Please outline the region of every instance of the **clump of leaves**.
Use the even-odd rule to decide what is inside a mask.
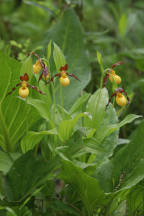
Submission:
[[[49,72],[49,83],[42,78],[38,85],[39,74],[33,74],[34,57],[30,55],[22,63],[9,57],[4,53],[0,55],[0,65],[4,72],[0,74],[1,89],[0,94],[0,144],[1,148],[0,153],[0,169],[1,173],[0,178],[1,182],[0,195],[1,211],[3,215],[45,215],[49,212],[52,215],[112,215],[116,215],[118,211],[122,211],[121,215],[128,214],[135,214],[142,209],[143,197],[143,193],[139,193],[143,185],[144,174],[143,173],[143,132],[144,124],[142,120],[138,127],[131,135],[129,140],[119,139],[119,129],[123,126],[142,116],[133,114],[129,114],[122,120],[119,119],[119,115],[123,110],[110,103],[106,110],[109,99],[108,88],[102,88],[106,71],[104,69],[101,54],[98,52],[98,60],[101,72],[100,87],[93,94],[88,94],[84,90],[90,79],[90,71],[88,59],[85,50],[83,39],[83,32],[80,22],[73,9],[68,9],[56,25],[49,31],[45,41],[46,55],[40,55],[40,58]],[[17,90],[6,97],[10,88],[16,84],[20,77],[24,78],[29,76],[29,83],[25,79],[20,81],[26,81],[26,87],[35,86],[46,94],[39,94],[33,91],[23,99],[18,96]],[[69,68],[69,73],[64,75],[72,74],[80,79],[80,82],[70,77],[71,81],[68,86],[64,86],[56,79],[50,79],[56,76],[68,62]],[[139,195],[132,209],[131,206],[134,201],[135,192]],[[116,88],[114,82],[112,88]],[[54,43],[49,40],[54,39]],[[123,109],[127,109],[126,105]]]

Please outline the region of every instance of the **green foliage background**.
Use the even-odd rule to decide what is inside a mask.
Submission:
[[[116,215],[123,216],[136,216],[143,215],[144,209],[144,170],[144,141],[143,137],[144,125],[143,117],[144,97],[144,80],[143,75],[144,57],[143,36],[144,4],[142,0],[123,0],[119,1],[113,0],[76,0],[56,0],[34,1],[22,0],[17,1],[4,0],[0,2],[0,127],[0,215],[4,216],[49,215],[54,215],[104,216]],[[32,66],[35,60],[32,56],[27,56],[32,50],[47,59],[48,68],[52,75],[56,74],[61,66],[68,62],[69,68],[68,72],[77,75],[81,82],[71,78],[71,84],[64,90],[56,80],[54,85],[46,85],[42,80],[38,87],[47,94],[41,95],[31,90],[29,97],[25,100],[19,98],[17,89],[12,95],[7,96],[7,92],[19,82],[19,76],[28,73],[32,84],[37,85],[37,78],[32,75]],[[121,60],[125,63],[116,69],[117,74],[121,76],[123,85],[130,98],[130,104],[125,108],[120,110],[110,104],[107,110],[105,108],[109,98],[113,91],[109,82],[106,88],[100,88],[101,67],[109,68],[116,62]],[[98,50],[102,56],[102,60],[95,57]]]

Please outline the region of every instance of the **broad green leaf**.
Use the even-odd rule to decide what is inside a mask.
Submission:
[[[49,99],[48,95],[44,96],[40,96],[40,99],[34,99],[29,97],[26,102],[36,108],[39,113],[45,120],[49,121],[50,124],[53,129],[56,126],[54,125],[59,125],[60,121],[64,119],[70,119],[71,117],[69,113],[62,107],[60,105],[52,104],[50,100]]]
[[[144,158],[143,156],[144,152],[144,142],[143,135],[144,121],[142,121],[142,122],[138,127],[132,134],[130,138],[130,143],[128,144],[124,147],[116,154],[112,161],[113,164],[114,162],[114,167],[117,168],[119,167],[120,171],[120,172],[124,171],[127,173],[123,182],[123,187],[121,188],[128,188],[133,186],[143,179],[144,177],[142,170]],[[118,162],[119,158],[123,158],[125,160],[122,160],[121,164],[118,164]],[[119,172],[115,172],[115,169],[113,170],[115,174],[118,174]]]
[[[18,208],[15,210],[17,214],[17,216],[19,215],[20,216],[32,216],[32,214],[31,209],[30,209],[26,206],[22,207],[21,205],[20,208]]]
[[[43,135],[41,135],[41,134],[37,132],[30,131],[22,138],[21,143],[21,148],[23,153],[25,153],[30,150],[34,148],[35,146],[35,145],[39,143],[43,137]]]
[[[97,177],[97,175],[96,173],[99,173],[99,171],[102,175],[103,176],[99,175],[100,183],[106,192],[110,190],[111,186],[110,182],[107,179],[107,178],[111,178],[110,177],[107,172],[108,169],[106,167],[106,175],[108,175],[104,181],[103,175],[104,171],[101,171],[105,165],[108,161],[108,159],[113,153],[118,143],[118,136],[119,128],[128,123],[129,123],[135,119],[140,117],[140,116],[132,114],[125,117],[125,119],[119,123],[116,122],[118,121],[117,118],[116,113],[112,107],[113,106],[110,106],[107,113],[106,117],[103,122],[102,126],[98,129],[95,135],[96,138],[98,143],[102,143],[99,145],[105,150],[102,152],[98,152],[100,153],[95,156],[97,156],[96,158],[97,168],[99,165],[99,168],[95,171],[95,176]]]
[[[52,116],[50,111],[51,109],[51,105],[46,97],[40,100],[41,99],[34,99],[29,97],[27,100],[27,103],[31,105],[36,108],[39,113],[41,116],[41,117],[50,122],[52,128],[54,127],[55,123],[53,120],[53,118],[54,112]]]
[[[100,143],[101,142],[102,142],[104,138],[108,136],[115,131],[118,130],[118,129],[126,124],[130,123],[136,119],[141,117],[143,116],[132,114],[130,114],[126,116],[125,119],[120,122],[121,123],[115,124],[110,124],[111,121],[110,121],[106,123],[104,119],[103,125],[98,129],[98,131],[96,132],[96,136]]]
[[[15,160],[19,157],[20,157],[20,154],[18,153],[13,153],[9,154],[5,152],[0,151],[0,171],[1,171],[5,174],[8,172],[12,165]]]
[[[39,8],[40,8],[48,13],[50,13],[53,17],[55,15],[54,11],[50,8],[47,6],[43,5],[38,2],[28,1],[30,0],[25,0],[24,3],[25,4]],[[31,10],[33,10],[32,8]]]
[[[35,122],[39,119],[39,116],[35,109],[30,106],[26,104],[24,100],[19,100],[19,98],[14,96],[19,94],[18,93],[16,89],[12,94],[8,95],[3,101],[1,107],[1,116],[3,124],[0,125],[0,143],[1,147],[5,150],[7,149],[7,140],[10,144],[8,145],[10,146],[9,151],[14,151],[15,148],[18,141],[28,129]],[[2,57],[0,54],[0,59],[5,58],[8,65],[11,70],[12,75],[10,80],[11,81],[7,83],[8,87],[6,90],[7,92],[11,91],[14,86],[18,83],[20,82],[19,75],[20,77],[20,70],[21,64],[17,61],[3,54]],[[2,68],[3,62],[0,66]],[[31,121],[28,120],[31,119]]]
[[[53,202],[53,207],[52,205],[53,211],[55,214],[56,214],[61,211],[62,212],[67,213],[67,215],[79,216],[79,211],[72,206],[71,206],[68,204],[59,200],[57,200]]]
[[[41,140],[44,136],[49,135],[57,135],[57,133],[56,129],[52,129],[52,130],[45,131],[35,132],[34,131],[30,131],[22,138],[21,143],[21,148],[23,153],[25,153],[30,150],[34,148]]]
[[[89,161],[93,162],[94,160],[96,164],[98,169],[95,171],[97,172],[105,161],[113,152],[113,151],[117,144],[118,136],[118,128],[116,128],[116,124],[118,121],[117,117],[116,112],[112,105],[110,105],[107,110],[106,113],[106,114],[101,125],[94,134],[93,137],[90,137],[87,142],[90,144],[88,145],[93,147],[92,148],[97,150],[98,148],[102,150],[100,151],[99,149],[96,154],[94,153],[89,157]],[[95,158],[94,156],[95,154]],[[106,130],[107,129],[109,130]]]
[[[2,137],[1,142],[1,146],[3,149],[4,150],[7,152],[10,152],[11,150],[11,144],[9,134],[9,132],[6,124],[5,121],[2,110],[1,105],[0,103],[0,118],[1,126],[0,124],[1,135],[1,139]]]
[[[33,106],[38,110],[42,117],[46,119],[47,120],[49,120],[49,104],[47,103],[43,100],[38,99],[34,99],[29,97],[27,100],[27,103]]]
[[[8,96],[10,97],[7,97],[3,104],[2,108],[2,112],[6,126],[8,133],[9,140],[11,144],[11,151],[13,151],[14,150],[16,146],[15,146],[18,141],[28,129],[28,128],[32,126],[34,122],[36,122],[40,117],[34,108],[25,103],[24,101],[12,96]]]
[[[69,112],[65,109],[63,109],[65,108],[59,105],[56,105],[56,108],[57,116],[59,115],[60,117],[55,117],[58,119],[57,120],[59,119],[57,118],[62,119],[61,120],[56,122],[58,122],[58,125],[60,121],[63,120],[71,119],[71,116]]]
[[[58,72],[59,72],[61,66],[64,66],[66,63],[65,58],[61,50],[57,44],[55,43],[54,42],[54,46],[53,55],[55,64]]]
[[[71,113],[69,114],[74,114],[76,112],[82,112],[82,109],[88,100],[90,96],[90,94],[85,93],[79,98],[78,98],[71,108],[69,112]]]
[[[76,117],[75,117],[72,119],[68,120],[64,120],[59,124],[58,131],[59,136],[63,141],[67,141],[72,135],[74,131],[74,128],[77,123],[77,121],[81,118],[85,116],[85,114],[83,113],[78,114]]]
[[[130,192],[127,197],[127,211],[129,215],[133,215],[136,214],[137,210],[139,210],[139,213],[140,211],[142,215],[143,209],[143,204],[142,206],[143,200],[143,188],[142,184],[138,184],[140,185],[135,186]]]
[[[128,139],[119,138],[118,141],[118,145],[122,145],[127,144],[131,141]]]
[[[66,9],[63,15],[55,25],[48,31],[47,36],[45,39],[45,42],[44,47],[47,47],[47,43],[51,40],[55,42],[60,48],[64,54],[67,63],[69,68],[67,72],[75,74],[81,80],[80,82],[74,79],[75,78],[70,78],[71,82],[69,86],[65,87],[63,87],[63,91],[64,105],[66,108],[70,108],[72,105],[80,95],[82,90],[84,89],[90,80],[91,75],[90,72],[89,61],[86,52],[84,44],[84,33],[80,22],[79,19],[76,14],[72,8]],[[59,99],[59,91],[58,89],[56,96],[57,100]],[[57,67],[58,71],[59,69],[59,64]]]
[[[6,95],[8,91],[8,89],[11,79],[12,73],[11,68],[10,68],[8,63],[7,58],[4,54],[5,53],[0,53],[0,82],[1,80],[0,86],[1,90],[0,91],[0,104],[4,99],[4,98]]]
[[[7,210],[7,215],[10,216],[17,216],[17,215],[13,209],[9,207],[5,207],[6,212]]]
[[[50,161],[48,162],[40,157],[35,157],[33,152],[27,152],[26,154],[21,156],[20,158],[16,160],[10,170],[4,178],[4,182],[3,187],[5,196],[7,201],[12,202],[16,202],[16,203],[20,202],[25,199],[36,189],[46,182],[48,180],[49,176],[53,171],[56,168],[58,161]]]
[[[107,110],[106,113],[106,114],[101,125],[96,132],[94,137],[101,143],[105,138],[115,131],[119,129],[118,125],[117,127],[118,123],[118,118],[115,110],[112,105],[110,105]],[[112,146],[111,147],[112,149]]]
[[[143,116],[132,114],[130,114],[126,116],[124,120],[121,121],[118,125],[118,127],[121,127],[125,125],[126,124],[130,123],[136,119],[141,117]]]
[[[104,118],[106,111],[106,105],[108,102],[108,93],[106,89],[104,88],[102,89],[98,89],[90,98],[87,105],[86,112],[87,112],[92,116],[91,120],[90,118],[85,119],[85,126],[87,126],[93,128],[98,129],[102,122]]]
[[[24,75],[26,72],[29,76],[29,78],[31,78],[33,74],[32,61],[32,59],[30,55],[29,58],[28,56],[24,62],[23,62],[20,72],[21,75]]]
[[[76,190],[79,195],[80,200],[83,202],[90,216],[91,215],[92,215],[93,210],[97,207],[101,205],[105,205],[106,200],[105,199],[106,197],[104,193],[101,189],[98,182],[95,178],[89,176],[82,171],[83,170],[76,166],[71,162],[69,161],[63,161],[63,167],[61,175],[62,179],[66,180],[64,181],[70,184],[75,185]]]
[[[82,138],[83,134],[80,132],[78,127],[80,127],[76,125],[77,127],[75,127],[73,133],[72,131],[72,136],[70,136],[68,140],[64,143],[63,144],[61,147],[65,147],[65,149],[60,149],[61,153],[63,151],[64,154],[67,159],[70,158],[68,159],[72,160],[77,157],[75,156],[80,153],[79,152],[85,148],[86,147],[84,143]],[[84,154],[88,153],[84,150],[84,152],[83,150]]]
[[[35,99],[30,97],[27,99],[27,103],[31,105],[36,108],[39,113],[44,119],[49,120],[50,120],[50,114],[51,104],[48,99],[47,96],[48,95],[44,96],[43,96],[38,99]]]
[[[141,160],[137,162],[137,163],[134,167],[132,171],[130,173],[128,177],[123,181],[122,190],[126,189],[130,189],[144,179],[144,174],[143,170],[144,164],[144,158],[141,159]]]
[[[118,184],[121,175],[125,172],[125,175],[121,186],[119,189],[123,190],[130,189],[137,184],[143,179],[144,179],[144,175],[142,170],[144,158],[143,156],[144,154],[144,142],[143,135],[144,121],[142,121],[142,122],[138,127],[133,133],[130,138],[131,141],[117,152],[115,153],[113,159],[112,157],[111,161],[107,160],[103,165],[99,171],[99,179],[101,183],[101,188],[106,188],[105,184],[109,185],[109,191],[112,191]],[[109,171],[109,179],[107,175],[107,174]]]
[[[93,160],[92,159],[93,154],[94,155],[98,155],[100,153],[104,152],[104,149],[100,148],[100,147],[95,145],[91,142],[89,140],[84,142],[85,146],[81,146],[84,148],[81,148],[78,152],[77,151],[73,157],[74,158],[78,158],[82,156],[82,155],[86,155],[87,153],[91,154],[88,161],[87,165],[89,166],[89,163],[91,163],[90,161],[91,161],[94,161],[95,157],[94,156]],[[96,163],[92,163],[94,164],[95,164],[96,167]]]

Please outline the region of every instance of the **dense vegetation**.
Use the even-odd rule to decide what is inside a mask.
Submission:
[[[42,216],[46,215],[57,216],[112,216],[142,216],[144,212],[144,140],[143,136],[144,130],[143,110],[144,104],[144,80],[143,76],[144,68],[143,26],[144,18],[144,2],[140,0],[108,0],[62,0],[29,1],[25,0],[0,0],[0,136],[0,216]]]

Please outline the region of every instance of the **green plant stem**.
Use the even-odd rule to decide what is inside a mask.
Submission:
[[[62,110],[62,116],[64,119],[64,109],[63,111],[64,107],[63,102],[63,90],[61,84],[60,87],[60,93],[61,107],[63,108]]]
[[[11,147],[9,135],[7,127],[4,119],[1,107],[1,103],[0,105],[0,122],[1,126],[5,141],[5,146],[6,152],[10,152],[11,151]]]
[[[60,86],[60,93],[61,105],[63,108],[63,92],[61,84]]]
[[[52,84],[52,92],[53,96],[54,110],[53,118],[54,120],[54,126],[55,124],[55,117],[56,109],[56,105],[55,92],[55,88],[53,82]],[[56,157],[55,156],[56,140],[56,136],[55,135],[53,139],[54,139],[53,145],[52,158]]]
[[[101,76],[100,84],[100,88],[104,87],[103,86],[104,75],[105,75],[104,69],[102,64],[100,64]]]
[[[55,108],[56,104],[55,97],[55,90],[53,82],[52,84],[52,91],[53,99],[54,109],[54,113],[53,118],[54,116],[54,124],[55,122],[55,113],[56,109]]]
[[[117,116],[120,117],[125,108],[126,107],[121,107],[117,112]]]

